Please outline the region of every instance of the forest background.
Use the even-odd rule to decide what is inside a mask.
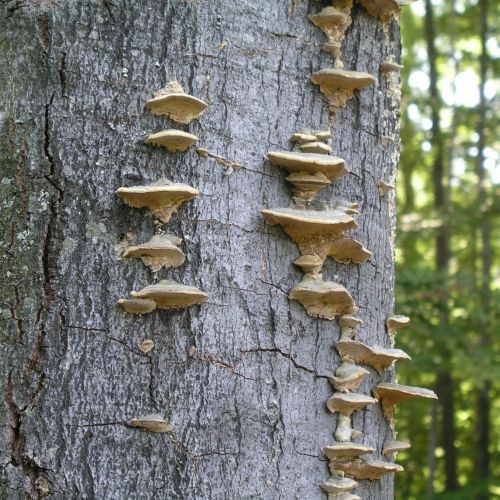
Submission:
[[[398,423],[399,437],[412,441],[412,450],[397,457],[408,472],[397,476],[396,497],[400,499],[435,498],[445,499],[500,498],[500,362],[500,315],[499,224],[500,201],[498,69],[500,50],[497,31],[500,3],[489,0],[422,0],[405,9],[402,15],[403,55],[401,137],[402,148],[398,181],[397,290],[397,313],[411,316],[412,325],[399,334],[398,347],[412,353],[413,362],[398,364],[399,383],[435,388],[440,400],[433,405],[415,403],[399,409]]]

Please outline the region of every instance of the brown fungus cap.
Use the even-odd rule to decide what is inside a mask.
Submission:
[[[379,373],[390,367],[395,361],[407,359],[411,359],[410,356],[400,349],[387,349],[375,347],[371,347],[361,342],[352,340],[342,340],[336,343],[336,347],[342,358],[348,359],[354,362],[371,366]]]
[[[387,318],[386,325],[389,336],[394,337],[398,329],[403,328],[409,325],[411,321],[409,317],[401,315],[393,315]]]
[[[378,385],[373,389],[373,393],[377,399],[381,401],[385,415],[392,418],[394,406],[399,403],[407,400],[423,398],[428,399],[437,399],[437,395],[432,391],[428,389],[419,387],[407,386],[391,383],[384,383]]]
[[[330,320],[335,318],[336,316],[356,312],[358,308],[355,305],[352,297],[344,286],[334,282],[324,282],[321,277],[315,278],[308,275],[305,275],[302,281],[292,289],[289,295],[290,299],[295,300],[303,305],[308,315]]]
[[[347,392],[356,390],[366,376],[370,374],[370,372],[364,368],[358,366],[352,362],[344,361],[337,370],[334,376],[329,377],[329,381],[335,389],[341,392]]]
[[[159,271],[162,267],[167,268],[180,266],[185,260],[184,252],[178,247],[182,240],[174,236],[166,234],[159,234],[153,236],[148,242],[143,244],[127,247],[123,253],[123,258],[141,258],[146,266],[150,267],[154,272]]]
[[[159,219],[166,224],[171,216],[183,202],[188,201],[192,199],[199,194],[198,190],[188,185],[179,183],[174,183],[166,179],[161,179],[153,183],[145,186],[120,187],[116,192],[118,196],[122,198],[124,202],[130,206],[137,208],[147,208]]]
[[[344,393],[338,392],[328,399],[327,404],[328,409],[333,413],[338,412],[346,416],[350,416],[353,412],[361,410],[370,404],[375,404],[377,400],[369,396],[357,393]]]
[[[336,476],[332,476],[325,482],[321,484],[321,488],[328,493],[334,494],[338,494],[348,492],[353,489],[357,487],[357,482],[351,479],[343,477]]]
[[[185,308],[190,306],[204,303],[207,297],[206,293],[194,287],[180,284],[173,281],[166,280],[162,280],[157,284],[148,286],[139,291],[131,293],[136,298],[143,298],[152,300],[156,303],[158,308],[164,309]]]
[[[129,423],[132,427],[138,427],[144,430],[157,433],[164,433],[169,432],[172,430],[171,426],[168,421],[164,420],[160,415],[155,414],[152,414],[137,418],[131,419]]]
[[[172,152],[184,152],[191,146],[195,144],[198,139],[198,137],[192,134],[176,129],[170,129],[149,135],[146,140],[147,143],[157,147],[163,147]]]
[[[121,305],[126,312],[134,314],[146,314],[151,312],[155,310],[157,306],[155,302],[151,300],[145,299],[122,299],[117,300],[117,304]]]
[[[150,112],[156,115],[165,115],[177,122],[183,124],[189,124],[193,119],[197,118],[205,111],[208,106],[205,102],[183,92],[182,86],[178,85],[171,85],[165,92],[161,91],[152,99],[148,100],[145,105]]]
[[[397,464],[374,460],[355,459],[346,461],[338,460],[332,460],[330,463],[330,471],[335,472],[341,471],[348,477],[360,480],[378,480],[385,475],[403,471],[403,467]]]
[[[383,449],[382,454],[385,456],[390,456],[401,451],[411,448],[411,444],[408,442],[399,441],[395,440],[396,441],[392,441],[386,445]]]
[[[338,443],[324,447],[322,450],[325,456],[327,456],[329,460],[336,458],[354,458],[358,457],[362,455],[373,453],[374,449],[370,447],[360,444],[349,442],[341,442],[343,443]]]

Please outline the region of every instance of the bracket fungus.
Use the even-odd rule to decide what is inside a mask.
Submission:
[[[205,111],[208,106],[204,101],[185,93],[181,85],[177,81],[172,81],[164,88],[157,92],[154,97],[146,102],[145,106],[150,112],[156,115],[165,115],[177,122],[183,124],[189,124],[193,119],[197,118]]]
[[[351,417],[341,414],[337,418],[337,425],[334,434],[335,439],[340,442],[349,442],[353,439],[362,436],[361,432],[354,430],[351,425]]]
[[[387,457],[393,457],[400,451],[406,450],[410,448],[411,448],[411,444],[408,442],[399,441],[395,440],[396,441],[392,441],[387,445],[383,448],[382,454]]]
[[[348,71],[340,69],[324,69],[310,75],[312,82],[320,86],[320,90],[324,93],[329,103],[330,111],[334,112],[338,108],[345,106],[346,102],[353,97],[355,90],[362,89],[371,85],[375,82],[375,78],[371,75],[367,73],[355,71]]]
[[[194,287],[181,284],[168,280],[162,280],[157,284],[149,285],[139,291],[132,291],[131,294],[134,298],[147,299],[154,301],[159,309],[171,309],[184,308],[204,303],[207,297],[206,293]]]
[[[155,310],[157,306],[153,300],[143,299],[120,299],[116,302],[121,305],[126,312],[134,314],[146,314],[151,312]]]
[[[125,258],[141,258],[143,262],[146,266],[150,267],[153,272],[159,271],[162,267],[167,268],[181,266],[185,259],[184,253],[179,247],[183,239],[167,234],[159,234],[154,236],[146,243],[134,246],[130,246],[126,248],[122,255]]]
[[[151,351],[152,351],[155,345],[154,341],[150,339],[145,339],[147,340],[142,341],[139,347],[139,349],[142,353],[147,354]]]
[[[381,179],[378,183],[378,188],[379,194],[382,198],[383,197],[391,190],[395,190],[395,185],[390,183],[388,183],[382,180]]]
[[[354,458],[358,457],[362,455],[373,453],[374,449],[370,447],[360,444],[349,442],[343,442],[327,446],[322,449],[324,455],[330,460],[340,457],[346,458]]]
[[[396,361],[406,359],[411,359],[410,356],[400,349],[387,349],[375,347],[371,347],[361,342],[353,340],[341,340],[336,343],[336,347],[340,355],[344,359],[348,359],[354,362],[371,366],[380,374],[389,367]]]
[[[190,200],[199,194],[198,190],[188,185],[179,183],[174,183],[167,179],[161,179],[146,186],[120,187],[116,192],[118,196],[122,198],[124,202],[130,206],[137,208],[148,208],[154,216],[164,223],[168,222],[172,215],[182,203]]]
[[[375,460],[366,460],[357,458],[359,459],[347,460],[339,460],[335,459],[330,462],[330,469],[332,473],[340,470],[347,476],[359,480],[377,480],[385,475],[403,471],[405,469],[401,466],[402,465]]]
[[[192,134],[182,131],[174,129],[170,129],[149,135],[146,140],[147,143],[157,147],[163,147],[172,152],[184,152],[191,146],[195,144],[198,139],[198,137]]]
[[[325,155],[329,154],[332,150],[331,146],[322,142],[314,141],[315,142],[310,142],[303,144],[299,146],[300,150],[306,153],[319,154]]]
[[[400,4],[397,0],[358,0],[360,4],[364,7],[368,14],[379,19],[383,24],[383,30],[386,31],[388,30],[388,25],[392,18],[399,15],[401,9]]]
[[[131,419],[129,423],[132,427],[137,427],[147,431],[158,433],[163,433],[170,432],[172,429],[171,425],[159,415],[155,414],[152,414],[137,418]]]
[[[358,226],[351,216],[339,210],[329,210],[319,211],[288,208],[278,208],[273,209],[262,210],[261,213],[268,224],[273,225],[280,224],[284,230],[298,246],[302,256],[318,256],[321,260],[321,264],[315,269],[314,274],[319,273],[326,257],[330,256],[341,263],[352,262],[359,263],[364,262],[372,255],[359,241],[340,235],[344,231]],[[300,261],[300,265],[304,262]]]
[[[352,391],[357,389],[363,380],[370,372],[362,367],[358,366],[349,360],[344,360],[343,362],[336,371],[334,376],[329,377],[329,380],[332,385],[337,391],[344,392]]]
[[[337,58],[341,56],[341,48],[345,33],[351,22],[350,12],[352,7],[352,0],[341,2],[337,1],[335,6],[327,6],[315,15],[310,16],[311,22],[320,28],[326,34],[328,41],[323,47],[324,52],[330,53]]]
[[[404,67],[404,66],[397,63],[392,59],[389,59],[383,62],[382,62],[380,66],[380,70],[383,76],[387,76],[389,73],[396,72],[400,72]]]
[[[333,413],[338,412],[346,416],[350,415],[354,412],[364,409],[368,405],[376,403],[377,400],[369,396],[357,393],[343,393],[339,392],[334,394],[328,399],[327,404],[328,409]]]
[[[394,413],[394,406],[399,403],[408,400],[421,398],[432,399],[437,399],[437,395],[432,391],[428,389],[418,387],[406,386],[393,383],[383,383],[385,384],[380,384],[373,389],[373,392],[376,398],[381,401],[382,406],[384,413],[389,420],[392,420]]]
[[[398,329],[403,328],[409,325],[411,321],[409,317],[401,315],[393,315],[387,318],[386,324],[387,330],[390,337],[393,338],[396,334]]]
[[[292,289],[289,295],[290,299],[295,300],[303,305],[308,315],[330,320],[339,315],[348,314],[357,312],[358,308],[355,305],[352,297],[345,287],[335,282],[324,282],[320,276],[315,277],[305,274],[301,282]]]
[[[321,488],[326,492],[330,494],[336,494],[335,497],[340,494],[349,492],[357,486],[357,482],[349,478],[342,477],[338,475],[333,475],[325,482],[321,484]]]
[[[346,340],[354,338],[355,334],[355,328],[356,328],[364,323],[362,320],[351,315],[346,315],[339,317],[338,322],[340,327],[341,333],[340,340]]]
[[[267,157],[273,165],[283,168],[291,174],[286,178],[294,187],[294,196],[304,199],[309,200],[315,197],[321,188],[330,185],[332,181],[348,173],[345,163],[343,159],[313,152],[298,152],[294,151],[290,152],[279,152],[271,151],[267,153]],[[319,144],[316,142],[312,142],[301,145],[301,149],[308,144]]]

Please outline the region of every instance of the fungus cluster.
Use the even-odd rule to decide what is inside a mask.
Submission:
[[[121,254],[121,258],[126,259],[134,258],[139,259],[156,274],[162,269],[182,266],[186,258],[180,247],[183,239],[164,232],[163,227],[183,203],[191,200],[199,194],[198,190],[186,184],[172,182],[168,179],[162,178],[151,184],[119,188],[115,193],[128,205],[135,208],[147,208],[158,221],[156,225],[157,231],[147,242],[126,247]],[[156,283],[148,285],[138,291],[132,291],[129,298],[119,298],[118,303],[127,312],[133,314],[147,314],[159,309],[180,309],[204,303],[207,297],[206,293],[194,287],[163,279]],[[180,124],[188,124],[203,113],[208,106],[203,101],[185,93],[179,82],[173,81],[157,93],[154,98],[147,101],[145,107],[154,115],[163,115]],[[146,143],[163,148],[170,152],[184,152],[198,140],[197,136],[181,130],[169,129],[147,136]],[[128,425],[150,432],[159,433],[171,432],[171,425],[159,415],[152,414],[129,420]],[[155,346],[152,340],[143,340],[138,349],[146,356]]]

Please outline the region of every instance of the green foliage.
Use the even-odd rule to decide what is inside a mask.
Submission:
[[[498,72],[500,49],[492,36],[498,5],[490,1],[489,9],[488,66],[486,87],[485,158],[486,179],[483,194],[479,191],[477,174],[480,64],[480,7],[477,1],[433,0],[433,9],[438,37],[436,41],[439,103],[431,103],[428,88],[428,57],[425,38],[424,7],[421,3],[404,9],[401,22],[403,38],[403,102],[401,130],[402,147],[398,185],[399,225],[397,240],[397,313],[411,316],[411,326],[397,334],[397,346],[412,355],[412,361],[398,364],[399,383],[434,388],[438,372],[448,371],[452,374],[455,385],[453,396],[455,408],[458,490],[446,493],[442,443],[441,411],[438,404],[437,419],[432,429],[431,407],[428,402],[400,405],[397,416],[398,438],[411,440],[412,446],[408,453],[400,453],[398,460],[408,472],[397,475],[396,496],[400,499],[472,499],[487,491],[490,498],[500,498],[500,472],[500,337],[500,223],[500,172],[498,167],[499,133],[498,106],[493,91]],[[490,481],[479,481],[475,472],[476,452],[476,393],[485,381],[490,381]],[[437,139],[431,136],[431,113],[433,106],[438,106],[441,125],[440,141],[449,203],[440,213],[434,204],[433,167],[437,151]],[[450,257],[448,269],[438,269],[436,265],[436,236],[445,227],[450,235]],[[483,242],[480,227],[485,220],[489,222],[491,237],[491,269],[489,283],[483,280]],[[430,430],[436,432],[434,496],[426,496],[429,473],[429,448]]]

